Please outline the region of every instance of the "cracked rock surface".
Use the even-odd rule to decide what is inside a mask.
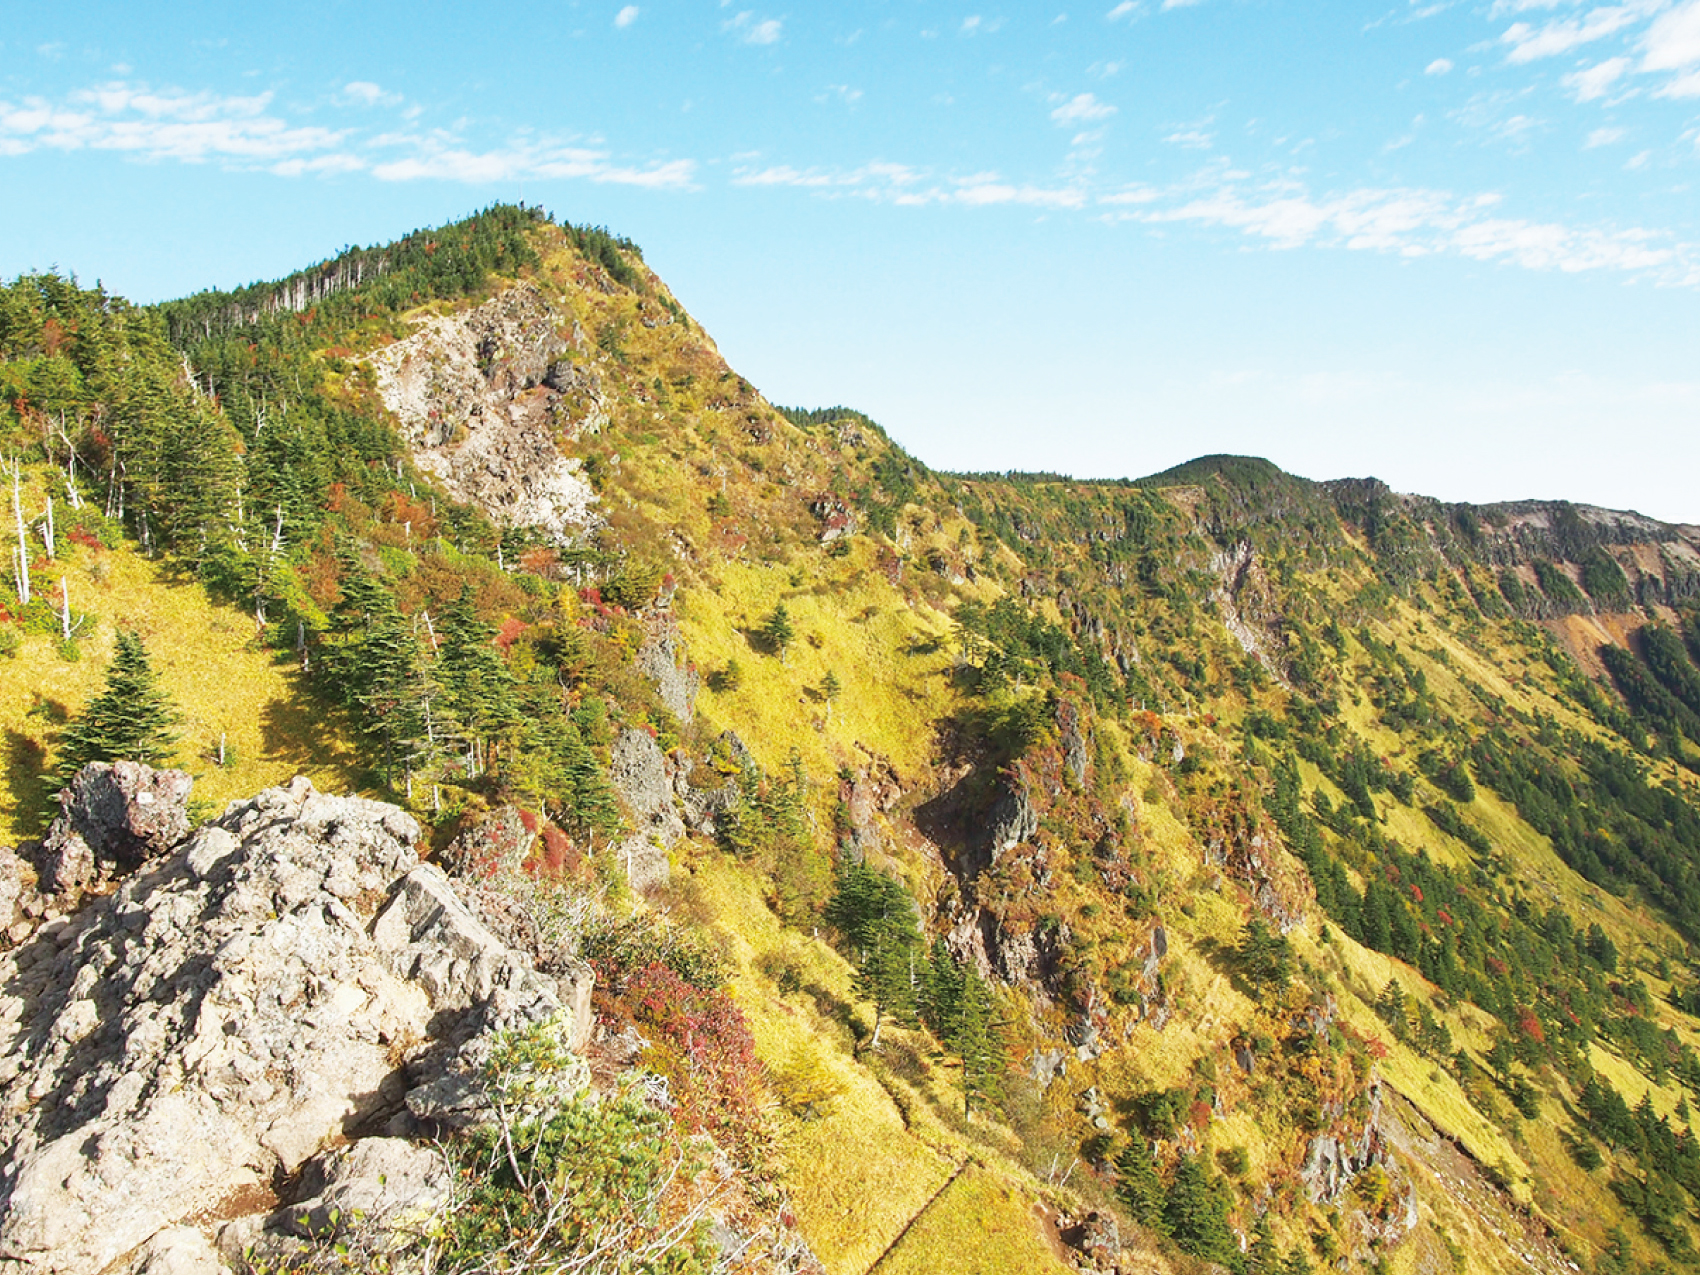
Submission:
[[[0,1273],[198,1270],[213,1252],[191,1238],[202,1218],[231,1218],[235,1201],[275,1208],[274,1187],[292,1181],[320,1152],[373,1135],[429,1133],[409,1111],[409,1093],[453,1086],[494,1030],[563,1014],[556,983],[495,937],[461,902],[441,870],[417,860],[415,820],[396,807],[363,799],[322,795],[300,778],[233,807],[71,917],[45,925],[0,960]],[[339,1191],[361,1195],[347,1171],[388,1149],[344,1156]]]

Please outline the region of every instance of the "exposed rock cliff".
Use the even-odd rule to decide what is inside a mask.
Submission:
[[[479,505],[503,526],[534,526],[566,542],[595,524],[596,495],[576,460],[560,452],[556,439],[600,431],[607,418],[600,376],[580,358],[585,342],[575,323],[562,330],[565,317],[550,308],[535,285],[518,284],[468,313],[425,318],[413,335],[369,357],[384,404],[395,413],[415,461],[456,497]]]
[[[51,922],[0,960],[0,1210],[0,1271],[56,1272],[215,1270],[216,1217],[242,1245],[285,1224],[292,1211],[363,1199],[373,1208],[395,1204],[357,1170],[369,1161],[396,1169],[407,1148],[363,1147],[368,1134],[416,1135],[461,1119],[471,1100],[466,1067],[493,1030],[572,1014],[562,1003],[585,1005],[581,989],[540,973],[475,919],[438,868],[418,862],[416,822],[393,805],[323,795],[299,780],[239,804],[70,918]],[[434,1177],[413,1156],[407,1173],[421,1197]],[[319,1165],[315,1157],[352,1140],[355,1148]],[[588,1022],[567,1029],[582,1042]],[[288,1197],[317,1193],[310,1207]]]

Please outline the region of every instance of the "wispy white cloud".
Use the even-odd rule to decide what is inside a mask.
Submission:
[[[15,103],[0,101],[0,142],[10,156],[41,150],[112,150],[149,160],[212,161],[255,165],[330,151],[347,139],[348,130],[293,126],[270,110],[271,94],[231,96],[171,89],[157,91],[121,80],[74,92],[58,103],[34,96]]]
[[[1190,7],[1202,1],[1200,0],[1163,0],[1161,8],[1165,11],[1181,7]]]
[[[1096,98],[1094,94],[1087,92],[1063,100],[1049,114],[1053,121],[1066,126],[1105,120],[1117,113],[1117,108]]]
[[[307,175],[335,175],[361,171],[368,167],[366,160],[352,154],[334,152],[311,158],[293,158],[280,161],[269,166],[269,171],[281,176],[292,177]]]
[[[1643,58],[1641,67],[1643,71],[1675,71],[1682,72],[1655,90],[1655,96],[1666,98],[1700,97],[1700,0],[1687,0],[1660,16],[1651,26],[1642,41]]]
[[[800,170],[788,165],[745,167],[734,174],[733,183],[740,186],[801,188],[832,197],[855,197],[878,202],[912,206],[951,204],[972,207],[1012,205],[1054,209],[1080,209],[1089,205],[1091,194],[1083,185],[1066,183],[1050,185],[1009,181],[995,171],[948,177],[903,164],[877,162],[846,170]]]
[[[1564,76],[1563,83],[1572,90],[1577,101],[1584,102],[1595,100],[1606,95],[1614,83],[1630,68],[1630,60],[1625,57],[1615,57]]]
[[[813,96],[816,103],[825,103],[836,100],[848,105],[853,105],[864,96],[863,90],[844,84],[828,85]]]
[[[1490,19],[1498,19],[1508,15],[1539,10],[1549,11],[1562,6],[1574,6],[1578,0],[1495,0],[1489,14]]]
[[[574,179],[666,189],[692,188],[697,168],[693,160],[677,159],[640,163],[618,160],[606,149],[528,136],[496,147],[475,147],[451,132],[388,131],[296,125],[275,109],[271,92],[247,96],[165,89],[116,80],[73,92],[57,101],[37,97],[0,102],[0,156],[14,157],[37,151],[110,150],[153,162],[217,163],[229,169],[264,170],[284,177],[324,176],[365,171],[382,180],[504,181],[518,177]],[[404,99],[369,81],[352,81],[335,95],[344,107],[396,106]],[[417,112],[399,112],[404,120]]]
[[[782,35],[783,19],[758,18],[754,12],[745,10],[740,12],[722,24],[722,28],[737,35],[745,43],[756,45],[770,45],[778,42]]]
[[[1216,136],[1200,127],[1192,127],[1178,130],[1167,135],[1162,139],[1167,143],[1188,149],[1203,150],[1212,149]]]
[[[629,4],[624,6],[617,12],[613,21],[615,27],[621,29],[631,26],[639,18],[640,10],[638,6]]]
[[[1642,42],[1643,56],[1642,70],[1681,70],[1700,63],[1700,0],[1687,0],[1658,17],[1651,25]]]
[[[345,102],[369,106],[398,106],[405,100],[401,94],[387,92],[377,84],[369,81],[353,81],[343,87],[340,97]]]
[[[1529,97],[1531,90],[1526,87],[1520,90],[1499,90],[1475,94],[1461,106],[1448,112],[1448,118],[1483,135],[1486,140],[1508,144],[1517,149],[1526,148],[1532,135],[1544,127],[1544,120],[1514,108]]]
[[[1444,254],[1532,269],[1568,272],[1613,271],[1684,286],[1700,286],[1700,248],[1644,228],[1610,229],[1571,226],[1498,215],[1501,198],[1493,193],[1461,198],[1439,190],[1364,188],[1319,198],[1294,181],[1248,186],[1208,169],[1193,187],[1175,187],[1154,198],[1142,191],[1138,207],[1112,212],[1111,217],[1151,224],[1187,222],[1228,228],[1286,250],[1312,246],[1372,251],[1410,257]]]
[[[1626,130],[1620,127],[1601,127],[1593,130],[1588,134],[1585,143],[1586,150],[1614,144],[1622,140],[1626,135]]]
[[[1425,68],[1424,75],[1437,76],[1442,76],[1454,69],[1454,63],[1449,59],[1442,57],[1431,61]]]
[[[374,165],[371,174],[383,181],[435,180],[479,184],[517,179],[562,179],[661,189],[687,189],[694,186],[695,161],[681,159],[638,165],[617,163],[607,151],[580,146],[542,142],[518,142],[502,148],[481,151],[430,138],[419,140],[416,154]]]
[[[1515,23],[1501,35],[1500,43],[1512,46],[1506,60],[1516,65],[1563,53],[1614,34],[1650,16],[1663,7],[1665,0],[1630,0],[1620,5],[1594,8],[1579,18],[1551,21],[1537,27],[1525,22]]]
[[[1141,7],[1135,0],[1120,0],[1120,2],[1107,12],[1106,18],[1111,21],[1116,21],[1133,16],[1139,12]]]

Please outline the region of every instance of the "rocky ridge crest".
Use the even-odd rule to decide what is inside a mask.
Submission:
[[[556,1017],[573,1048],[582,1048],[590,1028],[588,967],[548,976],[480,923],[439,868],[418,861],[416,821],[393,805],[320,793],[302,778],[232,807],[73,915],[49,922],[0,959],[0,1217],[0,1272],[217,1272],[223,1260],[289,1230],[297,1214],[337,1209],[345,1197],[375,1216],[401,1204],[428,1210],[446,1183],[408,1140],[477,1118],[476,1067],[494,1032]],[[72,802],[63,818],[90,828],[89,810]]]

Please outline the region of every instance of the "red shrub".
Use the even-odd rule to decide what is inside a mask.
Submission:
[[[1525,1037],[1537,1043],[1545,1043],[1544,1031],[1538,1018],[1532,1009],[1525,1007],[1518,1007],[1518,1030]]]
[[[667,966],[657,963],[646,966],[630,980],[622,996],[623,1006],[640,1027],[647,1027],[653,1042],[649,1060],[654,1069],[667,1077],[681,1113],[692,1126],[710,1132],[743,1153],[752,1150],[758,1131],[759,1069],[752,1036],[740,1010],[723,990],[695,988]]]

